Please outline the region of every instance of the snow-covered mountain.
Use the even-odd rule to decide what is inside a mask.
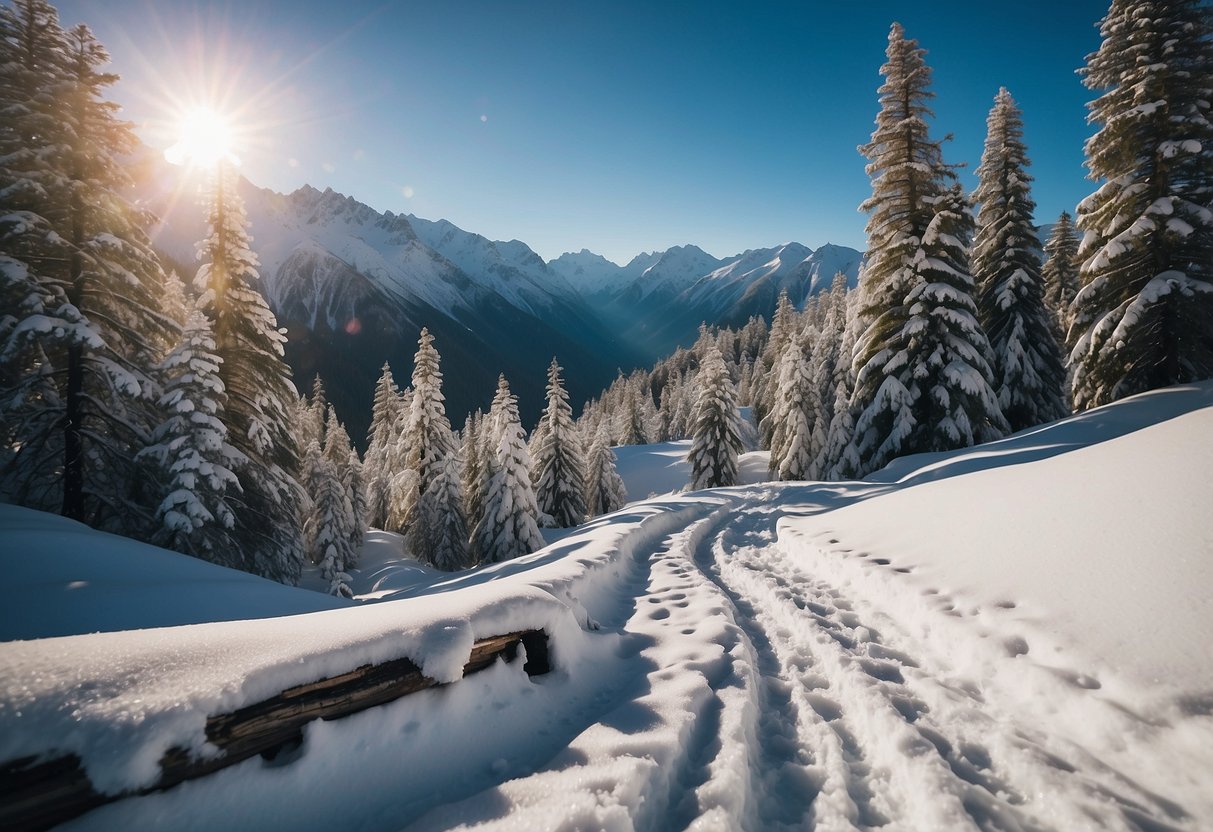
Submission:
[[[262,290],[290,337],[287,357],[302,389],[319,372],[355,438],[365,430],[374,382],[384,361],[390,361],[398,380],[407,382],[419,328],[429,327],[443,356],[449,412],[457,425],[468,410],[487,406],[500,371],[509,377],[526,420],[536,419],[542,403],[543,370],[554,354],[564,366],[574,404],[598,394],[620,370],[646,365],[695,339],[700,322],[737,325],[752,315],[771,315],[779,292],[786,289],[797,305],[828,284],[840,269],[854,281],[860,255],[852,249],[828,245],[814,251],[798,243],[748,251],[722,260],[691,244],[638,255],[623,267],[589,251],[566,254],[548,263],[522,241],[494,241],[448,222],[378,211],[349,196],[308,186],[284,195],[240,180],[259,264]],[[153,239],[187,277],[193,273],[195,243],[203,236],[203,218],[196,199],[197,184],[183,179],[184,173],[148,155],[136,173],[141,194],[161,220]]]
[[[353,436],[362,437],[369,419],[371,394],[382,363],[389,360],[399,383],[407,383],[419,330],[424,326],[432,330],[443,359],[449,415],[457,426],[467,411],[488,405],[499,373],[507,374],[527,421],[539,417],[546,364],[556,355],[565,367],[571,395],[578,401],[598,394],[622,367],[638,366],[650,359],[612,335],[591,311],[585,300],[523,242],[497,243],[443,221],[435,222],[376,210],[346,195],[305,186],[285,196],[241,180],[239,187],[246,206],[260,269],[262,291],[289,334],[287,358],[302,388],[319,372]],[[191,275],[195,241],[203,237],[202,219],[192,185],[182,185],[179,171],[150,163],[141,178],[142,191],[161,221],[153,236],[155,244]]]
[[[677,346],[687,346],[695,339],[700,322],[738,326],[754,315],[770,316],[780,292],[786,290],[795,305],[802,307],[808,298],[829,286],[837,272],[846,274],[852,287],[856,282],[862,253],[847,247],[827,244],[815,250],[794,241],[770,248],[754,249],[719,260],[695,246],[677,246],[666,251],[642,254],[623,268],[589,251],[563,255],[548,264],[593,305],[600,316],[628,340],[655,356],[665,355]]]

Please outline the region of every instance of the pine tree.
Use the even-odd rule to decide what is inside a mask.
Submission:
[[[167,381],[159,403],[168,417],[154,430],[153,444],[141,451],[141,455],[154,460],[163,481],[165,495],[156,512],[161,527],[152,539],[159,545],[227,566],[240,566],[233,554],[239,549],[232,534],[235,518],[226,492],[240,490],[236,472],[247,460],[229,443],[223,417],[226,400],[210,322],[200,311],[193,311],[188,319],[180,344],[161,362]]]
[[[589,517],[597,516],[618,510],[627,502],[627,493],[623,482],[616,469],[616,458],[610,447],[608,435],[604,426],[600,425],[594,432],[588,456],[587,499]]]
[[[862,325],[858,313],[858,292],[853,296],[848,292],[843,298],[843,315],[845,319],[833,384],[834,399],[827,438],[815,464],[819,477],[833,481],[853,479],[859,476],[861,463],[854,444],[855,409],[851,403],[855,386],[855,373],[852,359],[859,331]]]
[[[1070,215],[1062,211],[1045,246],[1046,260],[1042,269],[1042,278],[1045,288],[1045,301],[1053,316],[1055,335],[1059,343],[1065,342],[1071,324],[1071,306],[1079,288],[1078,240]]]
[[[1005,88],[1000,90],[987,120],[988,132],[981,164],[977,170],[979,184],[973,198],[980,203],[971,269],[978,284],[978,317],[990,341],[993,354],[994,387],[1002,411],[1012,432],[1061,418],[1069,412],[1061,395],[1066,373],[1049,311],[1046,305],[1038,251],[1040,247],[1032,217],[1036,205],[1032,199],[1020,109]]]
[[[812,461],[811,436],[812,428],[810,412],[813,382],[805,352],[806,333],[789,342],[780,363],[777,389],[779,393],[769,417],[773,426],[769,469],[772,477],[781,480],[802,480],[806,478]]]
[[[692,448],[688,456],[692,471],[690,488],[697,489],[735,485],[741,444],[739,429],[739,417],[733,385],[720,352],[713,345],[702,359],[698,381],[699,389],[694,420]]]
[[[245,570],[287,583],[297,583],[303,564],[304,542],[300,532],[300,488],[293,475],[299,468],[299,455],[290,416],[296,395],[284,357],[285,337],[254,283],[258,279],[256,255],[250,250],[251,239],[242,200],[238,196],[230,164],[219,163],[208,202],[209,236],[199,243],[199,257],[204,261],[195,278],[199,305],[214,322],[217,351],[223,362],[220,371],[228,395],[229,437],[249,461],[239,472],[243,495],[236,505],[236,534],[240,540]]]
[[[352,526],[350,536],[354,554],[348,565],[357,566],[358,547],[362,544],[367,528],[367,505],[363,471],[364,467],[355,448],[351,447],[344,466],[341,471],[341,478],[352,508]]]
[[[309,558],[318,566],[331,594],[351,597],[352,593],[348,586],[349,578],[346,568],[355,558],[351,535],[352,507],[336,466],[325,455],[314,438],[308,446],[303,467],[304,486],[311,498],[311,507],[304,526]]]
[[[640,395],[635,389],[629,389],[625,401],[625,407],[622,424],[620,445],[641,445],[648,444],[648,433],[644,417],[644,411],[640,402]]]
[[[471,565],[468,543],[468,531],[463,508],[463,497],[461,485],[461,469],[457,453],[451,452],[444,458],[438,476],[422,494],[418,506],[418,517],[414,537],[427,539],[427,559],[432,565],[441,570],[452,571],[466,568]]]
[[[1073,303],[1072,393],[1075,410],[1084,410],[1150,389],[1213,377],[1213,213],[1208,209],[1213,195],[1213,9],[1199,0],[1114,0],[1101,25],[1102,44],[1087,60],[1084,80],[1089,89],[1103,91],[1090,106],[1090,121],[1100,126],[1086,145],[1088,175],[1102,185],[1078,207],[1077,226],[1087,233],[1080,248],[1082,286]]]
[[[781,290],[762,357],[762,371],[756,374],[754,386],[754,415],[759,426],[760,442],[764,448],[770,448],[773,429],[769,415],[778,397],[778,364],[795,329],[796,311],[790,300],[786,290]]]
[[[424,326],[417,341],[417,353],[412,360],[412,405],[409,412],[409,426],[404,435],[404,441],[410,450],[404,465],[416,474],[412,492],[405,506],[403,530],[407,535],[416,521],[416,502],[443,470],[444,459],[454,450],[450,422],[446,420],[446,409],[443,403],[443,374],[438,368],[438,351],[434,347],[434,338]]]
[[[386,468],[389,447],[393,444],[395,419],[399,416],[399,397],[389,364],[385,362],[374,393],[371,424],[368,433],[368,442],[364,465],[364,478],[367,508],[366,513],[367,526],[373,528],[385,528],[387,518],[389,473]]]
[[[808,409],[810,425],[809,450],[811,458],[806,474],[809,479],[824,479],[827,469],[822,466],[831,425],[834,418],[840,361],[849,365],[849,355],[844,360],[840,357],[846,318],[848,285],[846,275],[841,272],[835,275],[830,290],[824,297],[824,311],[809,370],[811,381]]]
[[[554,357],[548,371],[547,404],[540,422],[547,426],[536,454],[536,468],[539,472],[536,494],[539,511],[551,520],[553,527],[570,528],[583,522],[586,516],[585,493],[585,461],[578,436],[572,420],[572,412],[560,373],[561,369]]]
[[[14,6],[0,7],[0,192],[4,205],[0,221],[0,471],[0,493],[8,500],[72,517],[109,530],[138,535],[153,531],[152,510],[159,498],[145,492],[136,458],[160,417],[154,406],[157,390],[152,371],[165,348],[177,338],[178,325],[161,310],[159,296],[165,277],[144,230],[151,220],[127,201],[128,178],[119,160],[136,145],[128,124],[117,119],[117,106],[101,97],[117,77],[102,70],[109,56],[84,25],[64,33],[53,8],[41,0],[23,0]]]
[[[313,379],[311,395],[306,400],[296,424],[298,429],[297,440],[298,447],[306,448],[314,439],[322,448],[326,447],[326,436],[325,431],[330,410],[321,376],[317,374]]]
[[[484,504],[487,494],[487,485],[489,473],[488,454],[486,447],[485,437],[488,427],[485,417],[480,411],[468,415],[464,430],[463,455],[465,460],[462,479],[462,487],[464,498],[465,517],[468,525],[473,528],[478,524],[483,516]]]
[[[1006,426],[990,384],[989,343],[976,318],[966,249],[973,222],[942,158],[939,143],[930,139],[927,129],[930,73],[917,42],[906,38],[900,24],[894,24],[890,33],[879,112],[871,142],[860,149],[869,160],[867,170],[873,182],[873,195],[860,207],[868,213],[868,260],[864,273],[861,314],[866,329],[855,350],[856,386],[852,402],[858,414],[853,441],[864,473],[874,471],[899,455],[961,447],[1000,436]]]
[[[491,433],[497,440],[496,451],[491,461],[491,469],[483,515],[472,536],[480,562],[490,563],[504,561],[535,551],[544,545],[537,521],[539,513],[530,477],[531,464],[517,409],[516,398],[511,394],[505,377],[501,375],[490,415],[492,423]]]

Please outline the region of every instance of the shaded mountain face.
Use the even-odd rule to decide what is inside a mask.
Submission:
[[[604,322],[654,359],[668,354],[679,346],[688,347],[696,340],[700,323],[739,327],[755,314],[770,319],[781,291],[787,291],[792,302],[801,309],[810,297],[830,287],[836,273],[845,273],[851,286],[856,285],[862,254],[854,249],[828,244],[814,250],[793,241],[777,247],[750,250],[719,261],[694,246],[678,246],[667,251],[640,255],[624,268],[586,251],[563,255],[549,264],[594,306]]]
[[[693,344],[700,322],[737,326],[753,315],[771,316],[780,290],[787,289],[796,305],[829,285],[836,271],[845,271],[853,282],[861,255],[852,249],[826,245],[814,252],[796,242],[720,260],[691,244],[639,255],[623,267],[587,250],[546,262],[522,241],[497,242],[445,222],[379,211],[339,193],[306,186],[284,195],[239,181],[260,266],[260,288],[290,338],[285,352],[299,390],[309,390],[313,376],[322,375],[329,396],[355,440],[364,445],[374,386],[384,362],[389,361],[398,384],[408,384],[420,328],[429,327],[441,356],[448,416],[457,428],[471,409],[488,409],[499,373],[507,374],[525,422],[533,425],[542,410],[546,366],[554,355],[563,364],[573,408],[598,395],[619,372],[650,365],[677,347]],[[140,195],[161,220],[153,234],[154,244],[192,279],[195,246],[204,231],[197,184],[184,180],[182,170],[146,158],[136,171]]]
[[[260,259],[260,288],[288,335],[286,356],[300,390],[309,389],[313,375],[321,374],[329,397],[354,439],[364,445],[374,386],[384,361],[390,362],[398,384],[408,384],[420,328],[429,327],[441,355],[448,415],[458,428],[469,411],[489,406],[499,373],[507,374],[525,420],[533,424],[542,410],[546,368],[553,355],[565,366],[570,395],[578,404],[600,393],[620,370],[642,365],[647,358],[611,334],[580,295],[523,243],[495,243],[446,223],[433,223],[375,210],[341,194],[305,187],[285,196],[241,181],[239,187],[248,212],[254,249]],[[204,230],[195,185],[182,186],[177,171],[153,164],[140,178],[141,189],[161,221],[152,239],[177,264],[195,263],[194,249]]]

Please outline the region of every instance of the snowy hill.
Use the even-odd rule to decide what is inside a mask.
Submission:
[[[79,819],[79,828],[292,829],[719,828],[1197,830],[1213,827],[1213,719],[1213,610],[1210,606],[1213,479],[1213,381],[1148,393],[984,446],[904,460],[863,482],[759,484],[646,499],[583,526],[531,556],[459,573],[411,574],[377,603],[268,620],[95,634],[0,644],[0,763],[31,754],[74,751],[97,787],[116,791],[148,784],[166,747],[201,748],[204,718],[360,665],[409,655],[433,678],[455,682],[338,720],[307,725],[300,748],[271,765],[254,758],[185,786],[109,804]],[[538,627],[549,635],[555,670],[531,680],[515,661],[456,682],[474,638]],[[46,528],[60,539],[10,593],[69,591],[97,532]],[[23,558],[21,528],[0,523],[0,553]],[[656,447],[650,471],[678,463],[670,448]],[[646,449],[627,450],[639,470]]]

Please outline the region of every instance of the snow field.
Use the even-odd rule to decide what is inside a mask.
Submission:
[[[402,829],[804,829],[1200,830],[1213,822],[1213,724],[1208,715],[1213,617],[1200,587],[1209,585],[1208,502],[1213,383],[1155,392],[967,451],[902,460],[866,482],[764,484],[671,495],[631,505],[560,537],[532,556],[461,573],[432,573],[400,559],[393,535],[373,536],[355,587],[385,602],[296,617],[0,644],[0,759],[49,748],[80,751],[93,775],[113,789],[147,782],[164,747],[200,743],[204,717],[367,661],[409,655],[434,674],[457,675],[473,638],[540,626],[550,633],[554,671],[528,680],[519,661],[337,721],[309,724],[302,747],[273,763],[255,759],[164,793],[118,802],[76,820],[74,828]]]

